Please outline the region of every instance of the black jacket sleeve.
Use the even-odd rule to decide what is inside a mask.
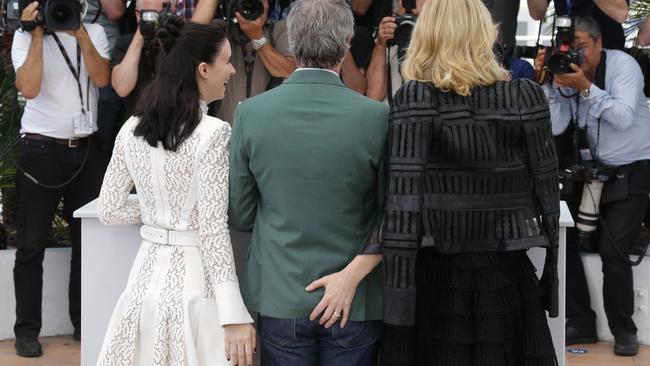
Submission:
[[[425,84],[411,81],[401,87],[397,92],[390,112],[386,163],[387,167],[383,217],[378,222],[369,240],[380,244],[384,255],[383,267],[384,285],[384,322],[388,324],[410,326],[415,324],[415,299],[416,295],[415,274],[415,266],[421,234],[421,217],[423,184],[428,145],[427,138],[431,123],[431,103],[430,94]]]
[[[541,281],[547,290],[544,301],[545,308],[549,313],[550,317],[558,317],[559,295],[557,265],[559,246],[559,221],[560,211],[559,204],[560,198],[559,183],[558,160],[553,138],[548,103],[541,87],[528,80],[520,80],[519,87],[519,98],[520,114],[522,122],[525,150],[532,179],[536,205],[538,210],[542,228],[548,239],[550,246],[548,247]]]

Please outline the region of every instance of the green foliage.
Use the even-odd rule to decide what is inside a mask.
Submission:
[[[19,100],[17,92],[14,85],[15,79],[15,75],[12,68],[7,68],[2,58],[0,61],[0,151],[4,151],[18,135],[20,126],[20,120],[24,106]],[[15,180],[16,168],[12,160],[13,156],[11,153],[0,158],[0,188],[7,188],[15,186]],[[12,150],[16,150],[15,146]]]

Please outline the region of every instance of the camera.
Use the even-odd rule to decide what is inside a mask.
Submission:
[[[397,26],[394,32],[394,36],[393,40],[389,42],[389,46],[398,46],[398,53],[400,60],[403,57],[410,41],[411,35],[414,27],[417,21],[417,16],[413,14],[413,11],[416,7],[416,0],[402,0],[402,5],[405,9],[405,13],[399,16],[395,16],[395,22]]]
[[[141,10],[140,13],[141,18],[139,28],[140,26],[140,32],[145,40],[149,40],[153,39],[155,35],[157,30],[162,27],[165,27],[168,21],[173,15],[171,8],[171,3],[167,2],[164,2],[162,11],[152,10],[151,9]]]
[[[235,0],[234,3],[234,11],[240,13],[244,18],[248,20],[253,21],[260,17],[264,11],[264,7],[262,2],[258,0]]]
[[[221,6],[221,13],[224,17],[227,25],[227,33],[229,34],[229,38],[237,45],[245,45],[250,41],[246,35],[240,29],[235,15],[238,11],[241,15],[241,16],[250,21],[253,21],[260,17],[264,12],[264,4],[259,0],[232,0]]]
[[[573,46],[575,36],[574,29],[571,18],[564,16],[557,16],[555,23],[557,30],[555,47],[551,49],[551,55],[548,60],[548,69],[554,74],[561,74],[571,72],[570,65],[572,63],[578,65],[582,62],[583,56],[581,51],[576,50]]]
[[[584,181],[583,189],[576,222],[576,227],[578,236],[581,240],[590,241],[598,226],[601,197],[604,185],[609,180],[612,175],[606,168],[601,167],[597,164],[586,164],[584,165],[575,165],[560,172],[560,181],[562,185],[562,192],[566,194],[572,194],[574,191],[574,185],[580,181]]]
[[[35,21],[20,21],[23,10],[30,4],[31,0],[8,0],[6,7],[7,20],[14,23],[18,22],[25,31],[31,31],[37,26],[42,26],[45,31],[49,32],[74,30],[79,29],[81,22],[81,14],[82,10],[80,0],[43,0],[39,1],[38,14]]]

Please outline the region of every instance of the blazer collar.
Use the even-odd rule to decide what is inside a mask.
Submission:
[[[294,71],[284,83],[314,83],[327,84],[331,85],[344,87],[344,85],[339,78],[333,73],[325,70],[313,69],[303,69]]]

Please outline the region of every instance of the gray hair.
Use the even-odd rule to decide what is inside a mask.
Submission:
[[[588,34],[592,39],[597,40],[601,37],[602,33],[601,28],[598,22],[593,18],[589,16],[579,16],[575,18],[575,30],[584,32]]]
[[[354,19],[351,9],[345,0],[299,0],[293,4],[287,19],[289,45],[301,67],[330,68],[340,64],[349,48],[349,43],[354,31]]]

